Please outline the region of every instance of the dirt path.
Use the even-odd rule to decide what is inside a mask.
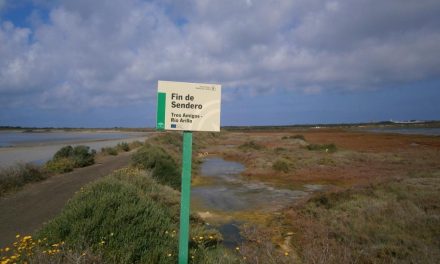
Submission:
[[[89,167],[81,168],[69,173],[55,176],[44,181],[26,186],[19,192],[0,198],[0,248],[10,245],[15,239],[15,234],[31,234],[42,226],[43,224],[57,215],[76,191],[86,184],[110,173],[115,170],[128,165],[130,161],[130,153],[122,153],[117,156],[110,156],[103,159],[99,163]]]

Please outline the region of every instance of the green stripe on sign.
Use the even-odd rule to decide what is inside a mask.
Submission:
[[[160,130],[164,130],[165,128],[165,107],[166,97],[166,93],[158,93],[157,106],[157,118],[156,129]]]

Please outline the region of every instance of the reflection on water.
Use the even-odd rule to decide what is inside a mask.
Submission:
[[[235,211],[259,209],[267,209],[274,210],[286,205],[306,195],[310,191],[315,191],[323,187],[316,185],[305,186],[305,190],[298,190],[280,189],[258,181],[250,181],[245,179],[239,175],[245,169],[243,165],[236,162],[226,161],[220,158],[209,158],[204,161],[201,167],[201,175],[212,178],[212,184],[205,186],[197,186],[192,188],[192,197],[203,210]]]
[[[243,165],[236,162],[226,161],[220,158],[208,158],[201,164],[201,174],[211,179],[210,184],[206,186],[196,186],[192,188],[192,198],[197,210],[232,212],[248,210],[265,210],[272,211],[281,208],[311,192],[320,190],[325,186],[309,184],[304,186],[304,190],[298,190],[280,189],[261,182],[247,180],[239,175],[246,169]],[[240,234],[240,223],[233,221],[217,226],[217,228],[223,237],[223,245],[229,248],[234,248],[244,242],[243,238]]]

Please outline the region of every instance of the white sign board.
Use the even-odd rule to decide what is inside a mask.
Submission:
[[[215,84],[192,83],[163,81],[158,81],[157,116],[156,128],[160,130],[173,130],[196,131],[212,131],[216,132],[220,131],[221,88],[221,85]]]

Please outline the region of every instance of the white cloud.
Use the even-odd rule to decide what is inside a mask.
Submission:
[[[222,83],[229,94],[241,90],[254,94],[281,89],[298,89],[311,94],[334,88],[351,90],[380,88],[384,85],[438,77],[440,73],[440,48],[440,3],[434,0],[416,1],[383,1],[373,4],[369,1],[322,1],[316,0],[286,1],[205,1],[158,1],[124,0],[106,1],[64,0],[51,7],[47,23],[33,12],[31,20],[40,21],[29,28],[21,28],[4,21],[0,27],[0,94],[11,99],[1,103],[17,105],[17,101],[28,105],[30,101],[49,107],[99,107],[107,105],[124,105],[150,100],[155,97],[156,80],[160,79]]]

